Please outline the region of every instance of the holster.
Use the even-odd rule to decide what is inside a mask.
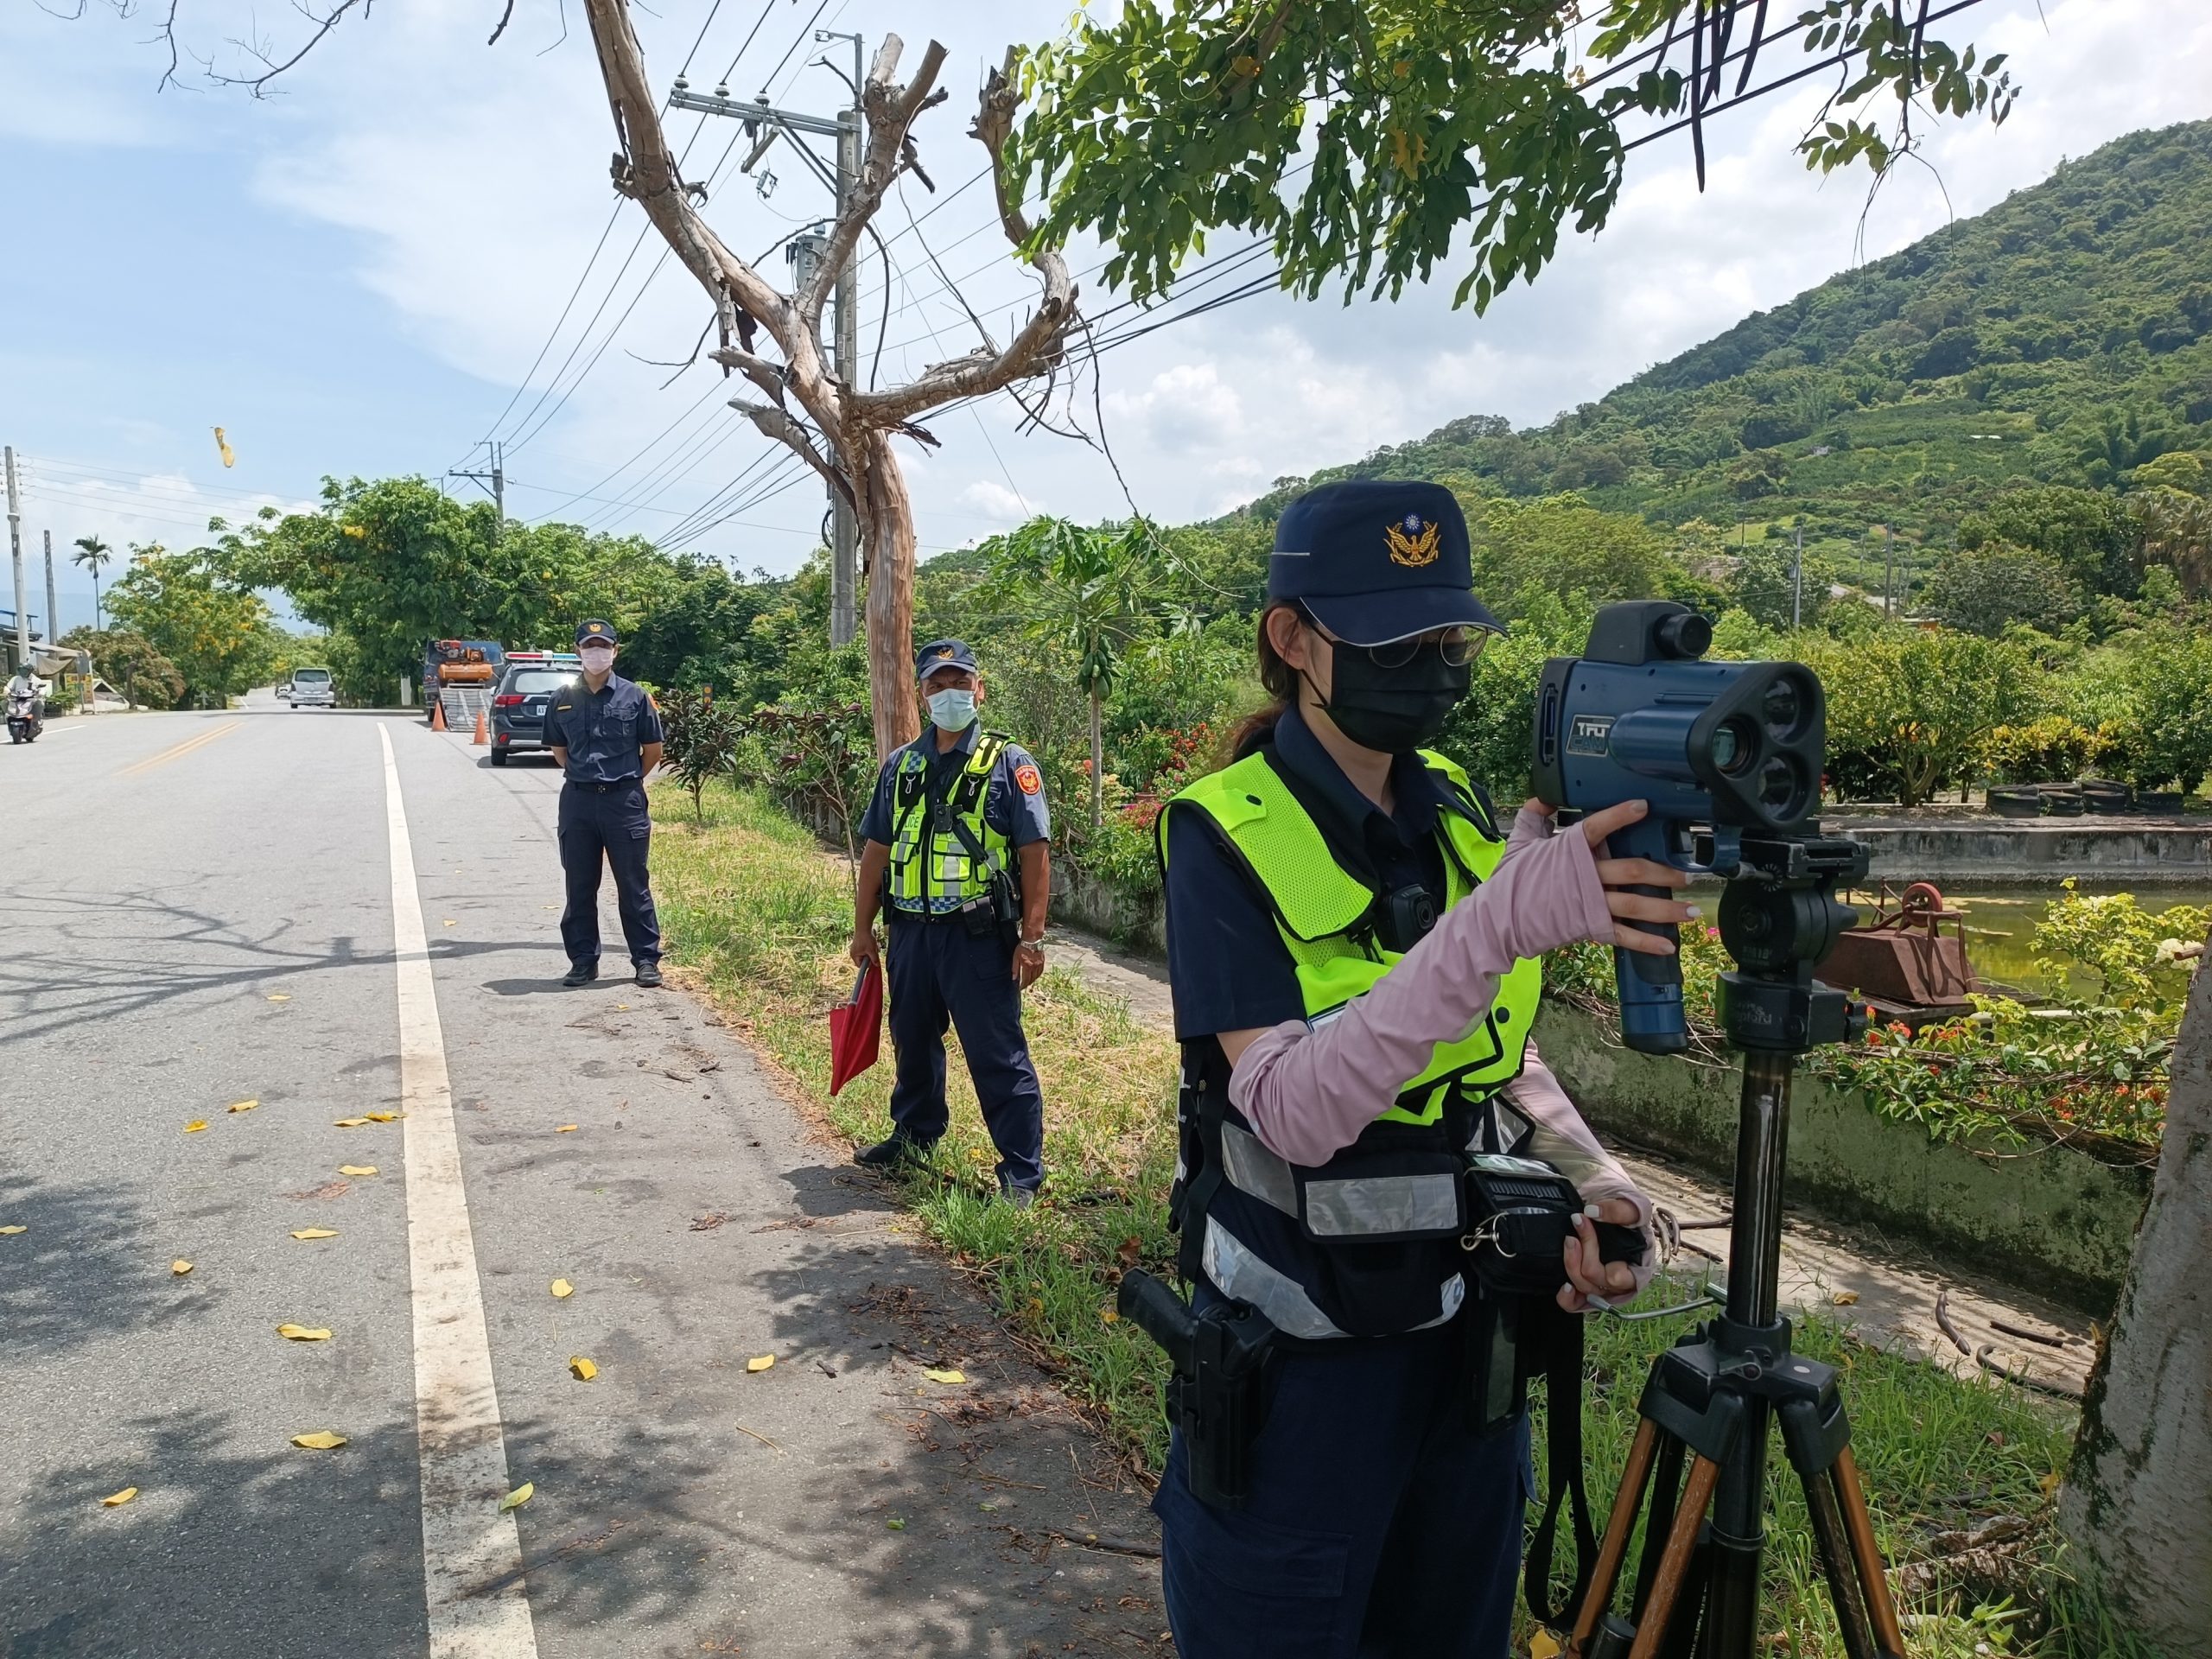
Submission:
[[[1266,1370],[1276,1329],[1255,1309],[1244,1303],[1218,1303],[1197,1313],[1167,1286],[1139,1268],[1126,1273],[1116,1294],[1119,1313],[1160,1344],[1174,1367],[1166,1395],[1167,1416],[1182,1433],[1191,1493],[1205,1503],[1231,1510],[1242,1509],[1249,1491],[1253,1449],[1267,1414]]]

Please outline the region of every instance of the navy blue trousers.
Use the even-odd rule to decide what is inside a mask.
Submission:
[[[1243,1511],[1217,1510],[1191,1495],[1179,1433],[1153,1506],[1162,1524],[1164,1596],[1180,1659],[1507,1659],[1522,1548],[1524,1508],[1534,1490],[1526,1420],[1480,1437],[1466,1427],[1459,1333],[1452,1326],[1403,1338],[1346,1342],[1344,1352],[1281,1357],[1274,1395],[1257,1445],[1251,1494]]]
[[[1034,1189],[1043,1182],[1041,1091],[1021,1023],[1020,994],[1013,977],[1012,951],[997,934],[975,938],[960,921],[939,924],[910,920],[893,910],[889,921],[887,969],[889,1028],[897,1061],[889,1109],[898,1133],[919,1144],[935,1143],[947,1128],[945,1032],[957,1029],[985,1122],[1000,1155],[997,1171],[1001,1185]]]
[[[557,839],[566,885],[566,904],[561,921],[562,941],[571,963],[597,963],[601,954],[598,901],[602,864],[611,870],[617,887],[619,912],[629,956],[635,963],[658,963],[661,954],[660,933],[648,880],[651,818],[643,783],[634,779],[606,786],[565,783],[558,800]]]

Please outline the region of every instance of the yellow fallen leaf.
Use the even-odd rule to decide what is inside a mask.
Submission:
[[[206,1120],[195,1120],[187,1123],[182,1132],[188,1135],[203,1131],[209,1128]]]
[[[374,1166],[361,1166],[349,1165],[339,1166],[339,1173],[342,1175],[359,1178],[376,1175],[378,1172],[378,1167]]]
[[[1116,1309],[1109,1307],[1101,1309],[1102,1322],[1109,1325],[1117,1322],[1120,1317]]]
[[[271,994],[266,999],[274,1002],[285,1002],[291,1000],[289,994]]]
[[[316,1228],[307,1228],[295,1230],[290,1235],[296,1240],[316,1240],[338,1236],[336,1230]]]
[[[1860,1299],[1857,1291],[1845,1290],[1834,1293],[1832,1300],[1834,1306],[1847,1306],[1856,1305]]]
[[[631,1005],[622,1004],[616,1005],[617,1011],[629,1011]]]
[[[0,1235],[11,1236],[24,1232],[28,1229],[22,1224],[10,1224],[0,1227]]]
[[[1539,1629],[1531,1637],[1529,1659],[1556,1659],[1563,1651],[1561,1645],[1548,1631]]]
[[[291,1444],[306,1449],[333,1450],[348,1444],[347,1437],[325,1430],[302,1433],[292,1437]]]
[[[573,1123],[556,1126],[556,1133],[567,1133],[575,1131],[579,1126]]]
[[[193,1271],[194,1263],[188,1260],[180,1258],[172,1261],[170,1269],[174,1276],[182,1276]]]
[[[551,1294],[556,1299],[566,1299],[573,1294],[574,1287],[568,1280],[563,1278],[553,1280],[550,1287]]]
[[[259,1103],[257,1099],[247,1099],[232,1103],[226,1108],[227,1112],[233,1114],[247,1112],[256,1109]]]
[[[388,1111],[369,1111],[363,1115],[367,1121],[380,1123],[396,1121],[402,1114]]]
[[[371,1120],[364,1116],[345,1119],[334,1120],[334,1126],[338,1127],[351,1128],[362,1126]]]
[[[960,1385],[968,1382],[963,1373],[957,1370],[925,1370],[923,1374],[927,1380],[944,1385]]]
[[[454,919],[448,918],[444,920],[442,924],[444,926],[450,927],[457,925],[457,921]]]
[[[750,1358],[747,1363],[747,1369],[749,1373],[757,1373],[765,1371],[772,1367],[775,1362],[775,1356],[772,1353]]]
[[[500,1501],[498,1510],[503,1513],[514,1510],[529,1502],[534,1493],[534,1482],[526,1482],[509,1491]]]
[[[105,1497],[101,1501],[104,1507],[118,1507],[133,1500],[138,1494],[139,1489],[131,1485]]]
[[[2041,1477],[2038,1482],[2040,1489],[2047,1495],[2056,1491],[2063,1483],[2063,1476],[2061,1471],[2052,1471]]]
[[[588,1382],[594,1379],[598,1373],[598,1367],[590,1358],[582,1356],[571,1357],[569,1363],[569,1369],[577,1380]]]
[[[286,1322],[276,1326],[277,1334],[289,1340],[301,1341],[323,1341],[331,1338],[332,1332],[327,1328],[308,1327]]]

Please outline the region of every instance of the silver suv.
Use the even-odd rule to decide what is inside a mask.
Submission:
[[[293,670],[289,684],[279,692],[295,709],[312,707],[335,709],[335,696],[331,671],[323,667],[302,667]]]

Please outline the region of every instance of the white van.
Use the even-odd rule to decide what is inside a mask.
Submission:
[[[300,667],[295,669],[287,685],[280,689],[279,694],[296,709],[312,707],[335,709],[335,696],[331,671],[325,667]]]

